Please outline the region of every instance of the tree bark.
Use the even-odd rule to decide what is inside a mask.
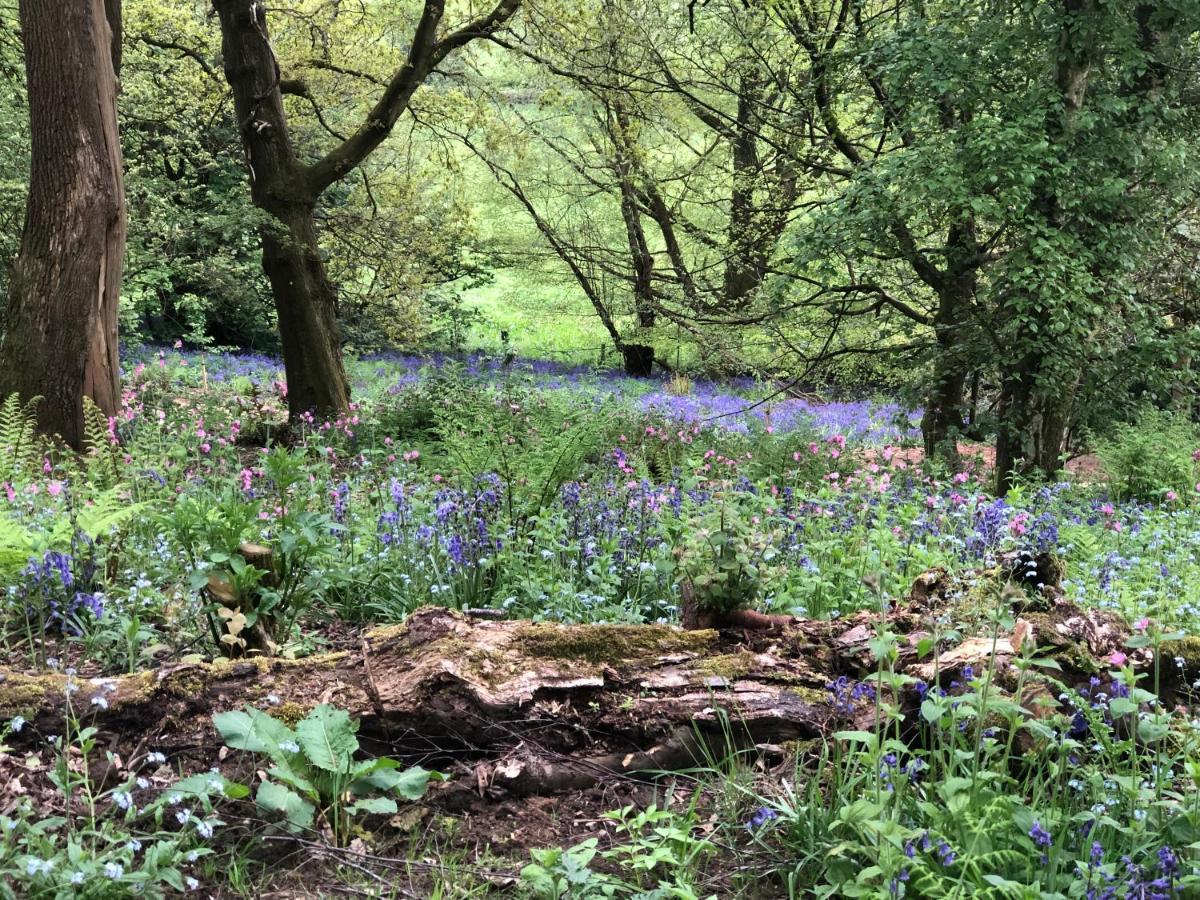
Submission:
[[[266,658],[181,665],[114,678],[75,678],[76,692],[67,693],[68,676],[57,673],[34,676],[0,669],[0,720],[21,714],[33,727],[9,737],[10,744],[37,740],[37,733],[61,733],[65,696],[101,730],[98,738],[213,759],[221,746],[211,726],[211,713],[253,704],[292,722],[320,703],[336,704],[361,720],[360,738],[382,752],[454,768],[467,753],[472,785],[526,794],[582,787],[606,775],[695,765],[702,750],[721,749],[729,739],[747,747],[829,735],[840,727],[870,727],[874,704],[837,709],[828,686],[844,675],[850,682],[867,679],[878,669],[869,646],[879,627],[878,614],[865,612],[844,621],[794,621],[773,630],[684,631],[672,626],[563,625],[508,621],[480,621],[452,611],[428,608],[415,612],[405,624],[371,631],[356,650],[298,661]],[[945,600],[963,587],[935,569],[918,578],[907,601],[888,615],[888,628],[900,638],[896,671],[932,683],[955,679],[967,664],[982,672],[995,660],[997,691],[1011,691],[1018,677],[1012,661],[1024,641],[1036,641],[1038,655],[1058,660],[1065,684],[1083,684],[1129,636],[1128,625],[1112,614],[1081,611],[1048,586],[1037,613],[1019,609],[1013,634],[978,636],[940,646],[936,663],[917,649],[930,636],[925,624],[946,613]],[[897,698],[915,722],[920,699],[915,687]],[[1176,687],[1186,689],[1198,665],[1190,656]],[[1153,660],[1149,650],[1131,651],[1132,663],[1145,670]],[[1164,699],[1175,688],[1163,684]]]
[[[117,327],[126,224],[116,101],[118,86],[114,64],[116,43],[103,0],[21,0],[20,11],[30,110],[32,164],[25,225],[13,276],[6,331],[0,353],[0,392],[42,397],[38,426],[80,449],[84,439],[84,398],[89,398],[109,417],[120,409]]]
[[[311,189],[293,147],[280,91],[281,73],[268,37],[265,5],[233,0],[213,0],[221,22],[224,70],[234,95],[235,109],[243,139],[253,202],[273,218],[261,231],[263,269],[269,279],[277,312],[287,380],[289,414],[294,422],[307,412],[330,418],[340,416],[349,406],[349,388],[342,362],[340,333],[336,313],[336,291],[327,274],[318,243],[314,214],[317,196]]]
[[[322,193],[360,166],[387,138],[419,87],[449,54],[472,41],[490,36],[516,13],[520,0],[500,0],[492,9],[438,38],[438,30],[445,11],[445,0],[426,0],[404,62],[390,79],[360,127],[313,164],[302,164],[294,149],[283,106],[283,76],[269,38],[265,4],[233,0],[211,0],[220,20],[225,74],[234,96],[254,203],[274,219],[262,232],[264,270],[270,280],[278,316],[288,384],[289,414],[293,421],[310,412],[329,417],[341,416],[349,406],[349,387],[342,361],[335,291],[321,256],[313,212]]]

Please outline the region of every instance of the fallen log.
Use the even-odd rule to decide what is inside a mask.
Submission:
[[[848,725],[847,710],[831,703],[831,682],[869,678],[876,666],[869,647],[881,624],[879,614],[862,613],[845,621],[798,621],[774,631],[683,630],[673,626],[563,625],[510,621],[481,621],[438,607],[416,611],[404,624],[371,631],[358,650],[298,660],[263,657],[176,665],[122,677],[81,679],[54,672],[35,675],[0,670],[0,721],[20,714],[34,726],[9,740],[33,740],[33,733],[62,733],[66,703],[111,742],[215,756],[221,745],[211,725],[212,713],[253,704],[291,723],[322,702],[338,705],[360,719],[364,745],[399,757],[473,769],[479,788],[527,793],[577,788],[608,774],[671,769],[694,764],[711,745],[770,745],[823,736]],[[1005,667],[1025,641],[1037,641],[1038,655],[1054,657],[1069,685],[1109,668],[1105,658],[1123,644],[1129,629],[1115,616],[1082,610],[1057,598],[1048,611],[1027,614],[1013,634],[976,636],[939,648],[936,672],[929,651],[929,624],[939,611],[928,607],[936,574],[919,581],[920,595],[886,615],[887,627],[899,637],[896,670],[927,681],[954,678],[969,664],[979,673],[994,660],[1003,687]],[[916,692],[899,700],[916,709]],[[863,704],[858,717],[871,715],[871,704]]]

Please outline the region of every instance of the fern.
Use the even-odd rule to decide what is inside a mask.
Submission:
[[[12,481],[21,473],[34,470],[39,466],[46,447],[46,442],[37,429],[36,413],[42,397],[33,397],[23,405],[18,394],[14,393],[7,396],[0,405],[0,451],[4,456],[3,470],[7,481]]]
[[[121,468],[118,447],[110,438],[109,420],[105,413],[89,398],[85,396],[83,404],[84,434],[84,446],[88,453],[87,457],[89,474],[94,481],[103,485],[112,485],[119,481]]]

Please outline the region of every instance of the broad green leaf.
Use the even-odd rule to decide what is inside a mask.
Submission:
[[[300,745],[313,765],[330,772],[343,773],[350,771],[354,755],[359,745],[354,733],[354,725],[346,711],[324,704],[311,711],[310,715],[298,724],[296,730]]]
[[[361,813],[393,814],[399,811],[396,802],[389,797],[375,797],[371,798],[365,798],[345,808],[347,813],[352,815]]]
[[[244,710],[215,714],[214,723],[226,744],[234,749],[267,754],[274,760],[285,759],[286,752],[280,746],[297,742],[297,735],[282,722],[250,706]]]
[[[312,825],[315,814],[315,806],[285,786],[272,782],[262,782],[255,797],[259,807],[266,811],[281,813],[290,825],[297,829],[306,828]]]

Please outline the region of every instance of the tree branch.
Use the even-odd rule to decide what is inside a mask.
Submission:
[[[409,104],[414,93],[438,64],[451,52],[475,39],[489,36],[516,13],[521,0],[502,0],[488,13],[475,19],[439,40],[437,30],[445,11],[445,0],[425,0],[424,8],[405,62],[388,83],[382,95],[368,115],[366,120],[354,133],[305,171],[305,178],[312,193],[316,195],[345,176],[357,166],[386,139]]]

